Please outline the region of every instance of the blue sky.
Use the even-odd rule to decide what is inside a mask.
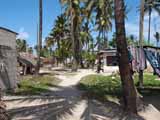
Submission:
[[[14,31],[19,33],[18,37],[26,39],[30,46],[34,46],[36,43],[38,16],[38,1],[40,0],[0,0],[0,26],[8,28]],[[48,35],[54,23],[55,17],[61,13],[61,7],[59,3],[59,0],[43,0],[43,39]],[[140,0],[126,0],[127,7],[129,12],[128,14],[128,18],[126,21],[126,28],[127,34],[133,34],[138,37],[138,33],[139,27],[138,29],[139,19],[138,15],[139,17],[138,7]],[[159,22],[157,18],[159,16],[155,13],[153,13],[152,18],[152,29],[151,27],[152,33],[154,35],[154,31],[158,30],[159,28],[158,24]],[[147,38],[148,19],[149,18],[145,17],[145,20],[144,25],[145,23],[144,34],[145,38]],[[111,35],[114,30],[114,28],[112,32],[110,32],[110,37]],[[152,35],[152,39],[153,39],[153,35]]]

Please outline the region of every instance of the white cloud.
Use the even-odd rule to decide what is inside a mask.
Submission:
[[[19,33],[17,37],[17,39],[25,39],[25,40],[29,38],[29,33],[25,31],[23,27],[20,28],[18,33]]]
[[[45,45],[45,38],[42,38],[42,45]]]
[[[135,20],[131,21],[127,21],[126,24],[126,31],[127,35],[133,34],[134,35],[138,38],[139,38],[139,17],[137,16]],[[155,12],[152,13],[151,28],[151,42],[154,43],[155,43],[155,40],[154,35],[156,31],[160,32],[160,24],[159,15]],[[144,18],[144,37],[147,41],[148,37],[148,33],[149,21],[147,13]]]

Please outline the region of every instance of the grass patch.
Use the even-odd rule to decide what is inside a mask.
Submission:
[[[86,92],[93,97],[105,99],[109,96],[118,97],[120,97],[122,93],[121,82],[120,77],[118,75],[110,76],[94,75],[90,75],[81,79],[80,83],[79,84],[79,88],[82,90],[88,91]],[[149,74],[145,73],[144,76],[144,87],[147,88],[160,88],[160,81],[155,79],[159,77]],[[138,86],[138,75],[135,75],[134,77],[135,85]],[[146,94],[151,94],[152,91],[151,91]],[[145,92],[141,92],[142,94]]]
[[[48,92],[49,91],[49,87],[52,86],[56,85],[61,81],[59,80],[53,76],[45,75],[41,75],[43,76],[26,76],[22,77],[18,86],[20,86],[16,89],[15,94],[18,95],[38,95],[44,92]]]
[[[145,88],[150,87],[159,87],[160,89],[160,80],[156,80],[158,77],[155,75],[147,73],[145,73],[144,76],[144,82],[143,80],[144,84],[144,87],[147,87]],[[137,85],[138,87],[138,77],[137,73],[134,77],[136,87]]]
[[[80,83],[79,84],[79,88],[82,90],[88,91],[86,92],[93,97],[96,97],[102,99],[108,98],[108,95],[119,96],[121,93],[121,82],[119,76],[110,76],[94,75],[91,75],[87,76],[81,79]]]

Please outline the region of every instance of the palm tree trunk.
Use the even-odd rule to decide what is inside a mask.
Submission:
[[[149,14],[149,22],[148,35],[148,46],[150,43],[150,36],[151,24],[151,13],[152,11],[150,7]]]
[[[78,65],[77,67],[76,53],[76,45],[75,36],[76,32],[75,31],[74,32],[75,28],[74,18],[72,18],[71,27],[71,34],[72,44],[73,58],[72,71],[77,71]]]
[[[41,60],[40,60],[42,45],[42,19],[43,13],[42,8],[43,10],[42,5],[42,0],[39,0],[39,38],[38,42],[39,40],[38,45],[38,54],[37,67],[36,72],[37,76],[39,73]]]
[[[97,45],[98,43],[98,51],[100,51],[101,47],[101,31],[99,31]]]
[[[114,0],[115,4],[115,16],[116,34],[116,38],[117,48],[119,60],[119,65],[120,75],[122,83],[123,94],[124,102],[126,110],[132,113],[137,113],[136,100],[136,91],[130,69],[129,62],[127,46],[126,38],[125,27],[125,15],[124,11],[125,11],[124,1],[122,0]]]

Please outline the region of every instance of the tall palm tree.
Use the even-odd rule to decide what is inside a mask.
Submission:
[[[60,62],[63,62],[64,60],[67,56],[69,51],[70,51],[69,49],[72,43],[69,39],[70,39],[69,28],[69,26],[66,18],[63,14],[59,16],[58,15],[56,21],[55,19],[55,24],[50,34],[46,39],[46,45],[49,47],[57,46],[56,47],[55,53],[58,58],[60,58],[57,64]]]
[[[148,13],[149,21],[148,34],[148,44],[150,44],[150,39],[151,25],[151,15],[154,9],[154,11],[156,11],[160,16],[160,0],[145,0],[144,10],[146,14],[147,13]]]
[[[55,22],[55,26],[53,28],[51,33],[50,34],[50,38],[51,36],[56,43],[57,41],[57,46],[59,50],[60,48],[60,42],[63,38],[64,40],[64,36],[65,38],[69,32],[68,28],[66,27],[68,27],[66,23],[67,22],[66,19],[63,14],[59,16],[58,16]]]
[[[36,72],[37,76],[39,73],[41,61],[40,56],[41,56],[42,42],[42,30],[43,20],[42,22],[43,16],[43,10],[42,6],[43,8],[42,3],[43,5],[42,0],[39,0],[39,32],[38,43],[37,47],[38,45],[38,54],[37,65]]]
[[[101,49],[101,45],[104,44],[105,40],[108,42],[107,39],[107,34],[109,30],[111,30],[112,25],[113,11],[113,0],[87,0],[86,5],[86,9],[88,13],[94,13],[95,15],[96,21],[95,19],[96,30],[100,31],[99,32],[98,38],[97,41],[98,48],[99,50]]]
[[[79,37],[79,32],[80,26],[78,25],[81,25],[81,21],[82,19],[80,15],[81,14],[80,5],[80,0],[60,0],[61,4],[64,6],[65,10],[65,13],[67,17],[68,15],[68,20],[70,23],[71,38],[72,42],[73,56],[74,60],[73,58],[73,62],[72,71],[77,71],[79,62],[79,55],[80,57],[79,53],[80,47],[79,45],[80,43],[78,35]]]
[[[137,113],[136,102],[136,91],[134,85],[133,79],[131,73],[129,63],[128,53],[127,46],[126,36],[125,29],[125,8],[124,1],[122,0],[114,0],[115,6],[115,11],[114,9],[115,16],[116,34],[117,52],[118,50],[119,65],[120,75],[122,83],[123,95],[125,106],[126,110],[127,110],[132,113]]]

